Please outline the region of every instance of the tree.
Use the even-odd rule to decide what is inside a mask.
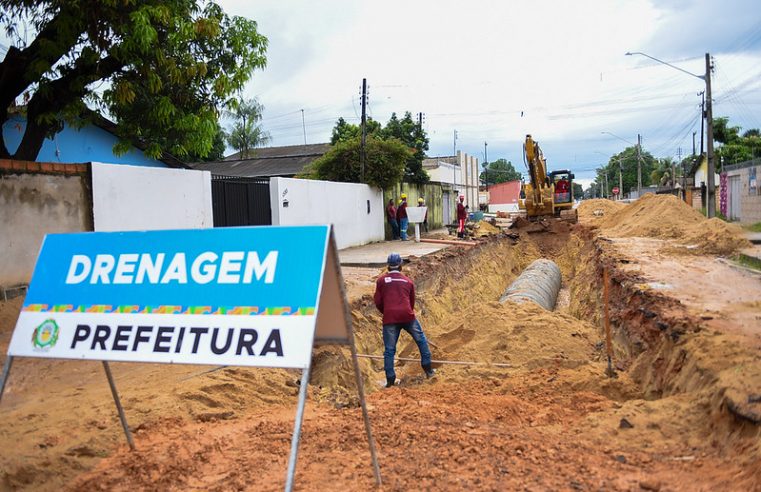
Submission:
[[[670,157],[658,159],[653,169],[650,174],[650,182],[657,186],[664,186],[673,187],[674,185],[673,176],[672,176],[675,164],[674,160]]]
[[[417,184],[424,184],[430,180],[429,176],[422,166],[423,161],[425,158],[425,153],[429,148],[429,141],[425,132],[418,123],[414,121],[410,112],[405,112],[404,117],[399,120],[395,112],[380,133],[383,138],[388,139],[395,138],[405,144],[411,151],[411,155],[408,159],[406,164],[404,177],[405,181]]]
[[[248,100],[242,100],[234,104],[234,109],[228,113],[234,120],[233,128],[227,136],[227,142],[235,149],[240,152],[240,157],[244,159],[252,157],[254,148],[262,146],[270,140],[269,136],[258,123],[261,119],[261,114],[264,108],[255,98]]]
[[[623,189],[620,193],[623,195],[637,189],[637,173],[638,163],[636,146],[631,146],[626,148],[621,152],[611,157],[608,164],[600,169],[600,173],[597,179],[602,179],[603,176],[607,176],[608,186],[608,193],[614,185],[618,186],[619,174],[620,170],[622,174]],[[641,160],[642,186],[648,186],[651,181],[651,176],[652,172],[655,167],[655,158],[647,151],[641,150]],[[599,181],[592,186],[598,186],[599,191]]]
[[[487,168],[481,172],[479,179],[484,183],[491,184],[504,183],[502,182],[521,180],[522,176],[520,172],[516,171],[511,162],[503,158],[500,158],[488,164]]]
[[[428,182],[430,178],[422,166],[426,150],[428,150],[429,140],[424,130],[413,120],[410,112],[406,112],[404,118],[399,119],[394,112],[385,127],[378,122],[368,118],[366,125],[366,134],[368,138],[372,137],[382,140],[390,140],[394,139],[406,145],[410,152],[405,165],[403,178],[410,183],[422,184]],[[335,145],[342,142],[352,141],[361,137],[361,126],[345,122],[347,121],[340,117],[332,131],[331,144]],[[370,149],[366,148],[366,156],[369,160]]]
[[[211,149],[207,155],[203,156],[190,152],[185,159],[189,162],[214,161],[223,160],[226,149],[226,143],[227,135],[218,122],[217,124],[217,130],[214,137]]]
[[[412,154],[410,150],[403,143],[396,139],[381,139],[371,135],[366,142],[366,163],[364,177],[367,184],[383,189],[389,188],[400,181],[405,171],[405,164]],[[343,182],[360,182],[360,137],[355,139],[339,142],[324,155],[312,163],[307,171],[298,177]]]
[[[355,139],[361,137],[361,126],[349,123],[347,123],[341,116],[332,131],[331,142],[330,140],[331,145]],[[366,127],[367,125],[366,134],[369,136],[378,135],[381,129],[381,124],[371,118],[367,118]]]
[[[118,122],[117,131],[120,140],[113,149],[117,154],[126,152],[135,138],[146,146],[146,155],[156,158],[165,150],[181,158],[208,155],[218,132],[218,113],[250,78],[256,68],[265,67],[267,39],[257,32],[257,22],[235,16],[229,17],[216,3],[196,0],[146,0],[126,2],[107,0],[0,0],[0,22],[13,42],[0,65],[0,125],[8,121],[11,111],[25,111],[27,124],[19,147],[12,154],[4,140],[0,146],[0,158],[35,159],[45,138],[54,134],[66,123],[81,126],[90,118],[86,102],[106,111]],[[102,84],[106,88],[101,94],[95,89]],[[25,39],[26,32],[31,32],[31,42]]]
[[[718,171],[724,165],[728,165],[750,160],[755,158],[757,154],[761,153],[761,132],[759,129],[751,128],[740,135],[741,127],[737,126],[730,126],[728,117],[714,118],[714,137],[715,141],[721,144],[715,151],[717,158],[716,162]]]

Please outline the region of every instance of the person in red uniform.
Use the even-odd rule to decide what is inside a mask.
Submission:
[[[414,309],[415,301],[415,286],[411,279],[401,273],[402,259],[398,253],[392,253],[387,257],[388,272],[382,275],[377,279],[374,300],[376,306],[383,316],[384,366],[387,381],[386,388],[396,385],[396,375],[394,369],[394,361],[398,339],[402,330],[407,331],[416,343],[421,354],[421,365],[427,377],[435,376],[435,370],[431,368],[431,353],[425,335],[419,322],[416,318]]]
[[[457,212],[458,226],[457,233],[459,238],[464,238],[465,227],[465,223],[467,219],[467,210],[464,204],[464,195],[460,195],[459,200],[457,204]]]
[[[559,203],[570,201],[568,185],[568,181],[564,178],[562,176],[555,185],[556,202]]]
[[[396,217],[397,211],[396,207],[394,205],[394,200],[390,198],[388,204],[386,208],[387,220],[390,226],[392,233],[392,239],[395,240],[399,239],[399,225]]]
[[[406,209],[407,207],[407,195],[403,193],[401,196],[401,201],[397,209],[397,220],[399,225],[400,231],[401,241],[407,241],[408,217]]]

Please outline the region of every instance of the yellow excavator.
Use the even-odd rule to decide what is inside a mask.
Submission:
[[[521,193],[521,200],[519,200],[519,209],[525,210],[529,220],[536,220],[549,217],[559,217],[563,220],[575,223],[578,219],[578,212],[574,209],[573,184],[574,174],[567,170],[560,170],[547,173],[546,161],[539,145],[531,136],[527,134],[524,146],[524,157],[529,173],[530,182],[522,184]]]

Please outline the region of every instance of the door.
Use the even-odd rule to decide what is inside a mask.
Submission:
[[[741,178],[738,174],[737,176],[730,176],[728,179],[729,184],[728,189],[729,193],[728,202],[728,218],[731,220],[741,220],[741,214],[740,206],[741,200]]]
[[[447,225],[452,223],[451,217],[450,202],[450,192],[444,192],[442,196],[443,198],[443,225]]]

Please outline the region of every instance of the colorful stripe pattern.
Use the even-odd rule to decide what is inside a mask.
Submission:
[[[31,304],[23,307],[23,311],[32,312],[66,312],[89,313],[137,313],[160,314],[201,314],[234,315],[304,316],[313,316],[315,312],[315,307],[265,307],[261,308],[256,306],[180,306],[176,305],[148,306],[129,305],[125,306],[99,305],[63,305]]]

